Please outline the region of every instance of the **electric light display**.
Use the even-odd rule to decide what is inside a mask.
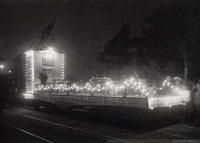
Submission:
[[[26,66],[27,80],[27,87],[28,87],[29,84],[31,88],[27,88],[27,91],[26,95],[28,96],[26,97],[31,99],[30,94],[28,95],[27,93],[45,93],[53,94],[60,93],[69,94],[67,93],[75,94],[79,94],[77,93],[83,94],[83,95],[88,93],[91,95],[99,94],[106,95],[118,95],[123,96],[124,94],[128,94],[132,91],[139,91],[144,97],[142,98],[147,98],[149,108],[152,109],[158,107],[170,107],[174,105],[178,105],[183,103],[182,102],[181,97],[178,95],[156,95],[156,93],[153,95],[150,94],[147,87],[140,82],[137,81],[132,78],[131,79],[127,79],[123,82],[120,82],[106,81],[106,79],[102,78],[96,80],[98,82],[95,82],[95,78],[94,79],[93,77],[94,81],[90,80],[89,82],[66,83],[59,83],[61,84],[56,83],[48,84],[44,86],[39,84],[34,86],[34,78],[33,80],[34,74],[34,69],[33,71],[34,65],[33,67],[34,63],[33,51],[31,51],[26,53],[26,62],[27,68]],[[62,70],[61,75],[62,81],[64,78],[64,54],[62,54]],[[163,84],[168,86],[172,89],[176,91],[177,89],[170,83],[164,80]],[[158,88],[158,90],[162,90],[162,88]],[[52,53],[51,49],[49,53]],[[98,81],[102,80],[102,82]]]
[[[34,92],[36,91],[40,91],[44,90],[46,91],[51,88],[52,91],[52,88],[47,86],[45,87],[44,87],[37,86],[35,85],[40,83],[40,79],[38,78],[42,70],[42,69],[46,69],[48,78],[47,83],[54,83],[54,80],[60,83],[61,81],[63,84],[64,74],[64,65],[65,67],[64,60],[64,54],[61,54],[54,52],[52,48],[48,48],[47,50],[42,50],[34,51],[36,50],[31,50],[25,53],[25,91],[24,95],[26,99],[32,99],[31,94],[33,97]],[[61,87],[57,87],[57,85],[53,88],[60,88],[62,91],[63,89],[61,85]]]
[[[169,81],[165,80],[163,83],[163,85],[165,85],[169,87],[172,91],[181,96],[182,100],[182,101],[187,102],[189,102],[191,99],[190,94],[191,94],[189,90],[181,89],[177,87],[172,85]],[[185,104],[183,103],[182,103],[183,105]]]
[[[174,90],[175,95],[163,95],[159,97],[157,97],[160,95],[157,95],[157,96],[148,98],[148,100],[149,108],[152,109],[156,107],[171,107],[175,105],[184,105],[184,103],[182,101],[182,96],[177,92],[181,90],[177,87],[176,87],[169,82],[170,81],[164,80],[163,84],[161,85],[166,86],[168,86],[173,92]],[[162,90],[161,86],[160,88],[157,89]]]
[[[30,52],[26,52],[25,55],[25,93],[24,95],[26,99],[32,99],[32,98],[34,91],[34,52],[32,51],[28,51]]]
[[[148,97],[149,93],[147,88],[143,85],[142,86],[141,82],[134,81],[134,79],[132,78],[130,79],[128,79],[124,82],[127,87],[129,87],[131,84],[131,87],[129,88],[133,89],[138,90],[144,95],[147,97]]]
[[[56,86],[52,84],[44,86],[46,87],[41,86],[37,86],[35,89],[35,91],[44,91],[42,92],[52,89],[59,89],[63,91],[75,92],[90,93],[94,93],[92,94],[99,93],[106,94],[110,93],[123,95],[125,91],[125,88],[130,90],[134,89],[138,89],[141,92],[147,96],[148,94],[146,87],[140,83],[137,83],[137,86],[134,82],[135,86],[131,85],[133,83],[129,83],[130,81],[128,80],[123,83],[124,82],[111,82],[113,81],[98,83],[100,82],[80,82],[74,83],[70,85],[69,83],[66,88],[66,85],[65,87],[61,84],[57,84],[57,86]]]
[[[152,109],[158,107],[171,107],[175,105],[182,105],[182,100],[181,96],[177,95],[161,95],[163,96],[158,95],[161,97],[155,96],[157,97],[149,97],[148,100],[148,104],[150,109]]]
[[[163,86],[167,86],[171,88],[171,91],[172,89],[175,93],[179,94],[178,93],[177,91],[180,89],[176,87],[175,87],[169,82],[166,80],[164,80],[163,85]]]
[[[61,76],[63,80],[64,78],[64,62],[65,58],[64,60],[64,54],[62,54],[62,75]]]
[[[41,85],[39,86],[35,89],[37,92],[41,92],[62,93],[70,92],[73,94],[80,93],[84,94],[89,93],[94,93],[92,94],[98,93],[102,93],[103,95],[107,94],[111,94],[114,95],[118,92],[122,90],[121,95],[123,95],[125,91],[125,89],[130,90],[137,90],[141,92],[146,97],[148,101],[148,105],[149,109],[152,109],[160,107],[171,107],[175,105],[181,105],[182,103],[182,99],[180,95],[159,95],[149,96],[148,88],[147,88],[140,82],[135,81],[132,79],[128,79],[123,82],[117,84],[111,81],[103,83],[85,82],[79,82],[71,84],[64,84],[66,85],[60,84],[54,84],[46,85],[45,87]],[[167,85],[173,88],[174,88],[173,85],[167,83]],[[162,90],[162,88],[159,89]]]

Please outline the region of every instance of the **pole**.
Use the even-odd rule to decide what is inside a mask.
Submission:
[[[134,70],[134,73],[138,81],[139,81],[139,78],[136,72]]]
[[[184,77],[187,81],[188,77],[189,68],[188,59],[188,48],[187,43],[184,50],[184,68],[185,66],[184,71]]]
[[[189,66],[188,53],[189,55],[189,27],[188,23],[189,25],[188,16],[188,5],[187,1],[185,1],[184,6],[185,13],[185,17],[186,27],[185,26],[186,30],[185,44],[184,51],[184,76],[185,80],[188,80]]]
[[[54,31],[58,24],[58,23],[61,19],[64,13],[67,8],[67,7],[70,2],[70,0],[67,0],[60,5],[63,5],[65,3],[67,3],[60,17],[54,26],[49,36],[48,37],[47,42],[46,40],[45,49],[47,47],[48,43],[48,42]]]

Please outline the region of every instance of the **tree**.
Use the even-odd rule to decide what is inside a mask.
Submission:
[[[186,19],[184,8],[177,4],[170,6],[162,7],[154,12],[152,16],[148,17],[144,20],[144,22],[149,25],[149,28],[142,27],[143,36],[142,34],[142,36],[144,45],[147,51],[146,50],[149,59],[157,62],[157,64],[159,68],[158,70],[162,73],[164,73],[166,68],[173,62],[177,64],[179,69],[183,68],[183,59],[180,51],[182,50],[181,47],[186,40],[187,36],[187,17]]]
[[[2,58],[0,58],[0,64],[6,61],[6,59]]]
[[[54,36],[53,32],[54,34],[55,22],[51,22],[53,23],[49,23],[49,25],[45,28],[42,30],[41,35],[37,38],[39,38],[39,41],[36,46],[38,48],[46,48],[48,44],[48,47],[52,42],[56,41],[55,34]]]
[[[119,77],[119,79],[121,75],[121,71],[124,66],[129,65],[132,60],[133,56],[133,50],[131,47],[131,37],[132,31],[131,33],[130,27],[131,23],[127,23],[129,24],[123,26],[121,29],[121,31],[116,34],[113,39],[105,43],[104,50],[103,52],[98,53],[97,60],[98,61],[101,63],[103,63],[107,64],[107,69],[108,73],[111,66],[116,69],[117,69]]]
[[[142,37],[133,37],[131,41],[131,48],[132,46],[134,52],[133,55],[134,53],[133,57],[134,56],[133,64],[131,64],[135,67],[148,66],[149,66],[149,60],[146,52],[146,48],[144,46],[144,41]]]

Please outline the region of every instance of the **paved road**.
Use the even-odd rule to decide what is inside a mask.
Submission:
[[[31,142],[35,142],[62,143],[68,143],[66,142],[73,143],[78,143],[82,142],[89,143],[99,143],[106,142],[106,139],[78,131],[73,130],[52,124],[45,122],[47,123],[37,120],[36,120],[22,116],[13,112],[3,112],[0,123],[1,127],[1,135],[0,135],[2,143],[7,142],[13,142],[13,143],[17,142],[19,143],[24,142],[28,143]]]
[[[97,136],[74,130],[53,124],[51,123],[58,123],[67,126],[75,127],[89,131],[95,133],[103,134],[115,138],[126,140],[130,142],[134,142],[134,139],[138,139],[142,141],[141,139],[172,139],[181,140],[179,139],[194,141],[199,141],[194,139],[200,139],[200,128],[193,127],[190,125],[177,124],[173,125],[169,125],[166,127],[162,127],[146,132],[136,132],[135,129],[126,129],[120,126],[120,128],[107,125],[102,125],[98,123],[93,123],[85,121],[73,119],[63,116],[58,115],[54,113],[50,114],[44,110],[36,111],[22,107],[16,107],[9,106],[9,108],[6,107],[5,111],[0,110],[0,127],[0,142],[4,143],[5,142],[11,143],[14,142],[20,143],[27,142],[37,142],[50,142],[59,142],[64,143],[69,142],[69,143],[73,142],[77,143],[81,142],[93,143],[114,141],[105,139],[104,137],[97,137]],[[156,121],[151,124],[146,124],[151,127],[154,126],[161,126],[165,122],[172,119],[166,117],[166,120]],[[113,142],[118,142],[116,140]]]

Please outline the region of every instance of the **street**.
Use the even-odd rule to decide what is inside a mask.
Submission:
[[[75,112],[73,115],[70,111],[68,115],[62,115],[69,112],[59,111],[50,111],[44,108],[36,111],[29,107],[25,106],[12,107],[6,104],[5,109],[1,110],[1,117],[0,121],[1,127],[1,142],[20,142],[47,142],[51,143],[55,142],[61,143],[70,142],[90,142],[112,142],[113,140],[117,142],[133,142],[135,138],[139,140],[146,139],[153,139],[176,140],[180,139],[185,140],[189,139],[192,140],[200,138],[200,128],[194,127],[190,125],[186,124],[176,124],[179,122],[179,118],[170,118],[175,121],[168,121],[171,119],[166,117],[166,121],[162,120],[157,120],[145,123],[145,126],[149,128],[148,132],[144,126],[139,129],[137,128],[130,128],[124,123],[124,127],[113,124],[108,122],[106,118],[97,120],[97,119],[88,120],[86,116],[90,119],[90,115],[80,112]],[[117,122],[120,121],[113,120]],[[171,124],[167,126],[167,124]]]

